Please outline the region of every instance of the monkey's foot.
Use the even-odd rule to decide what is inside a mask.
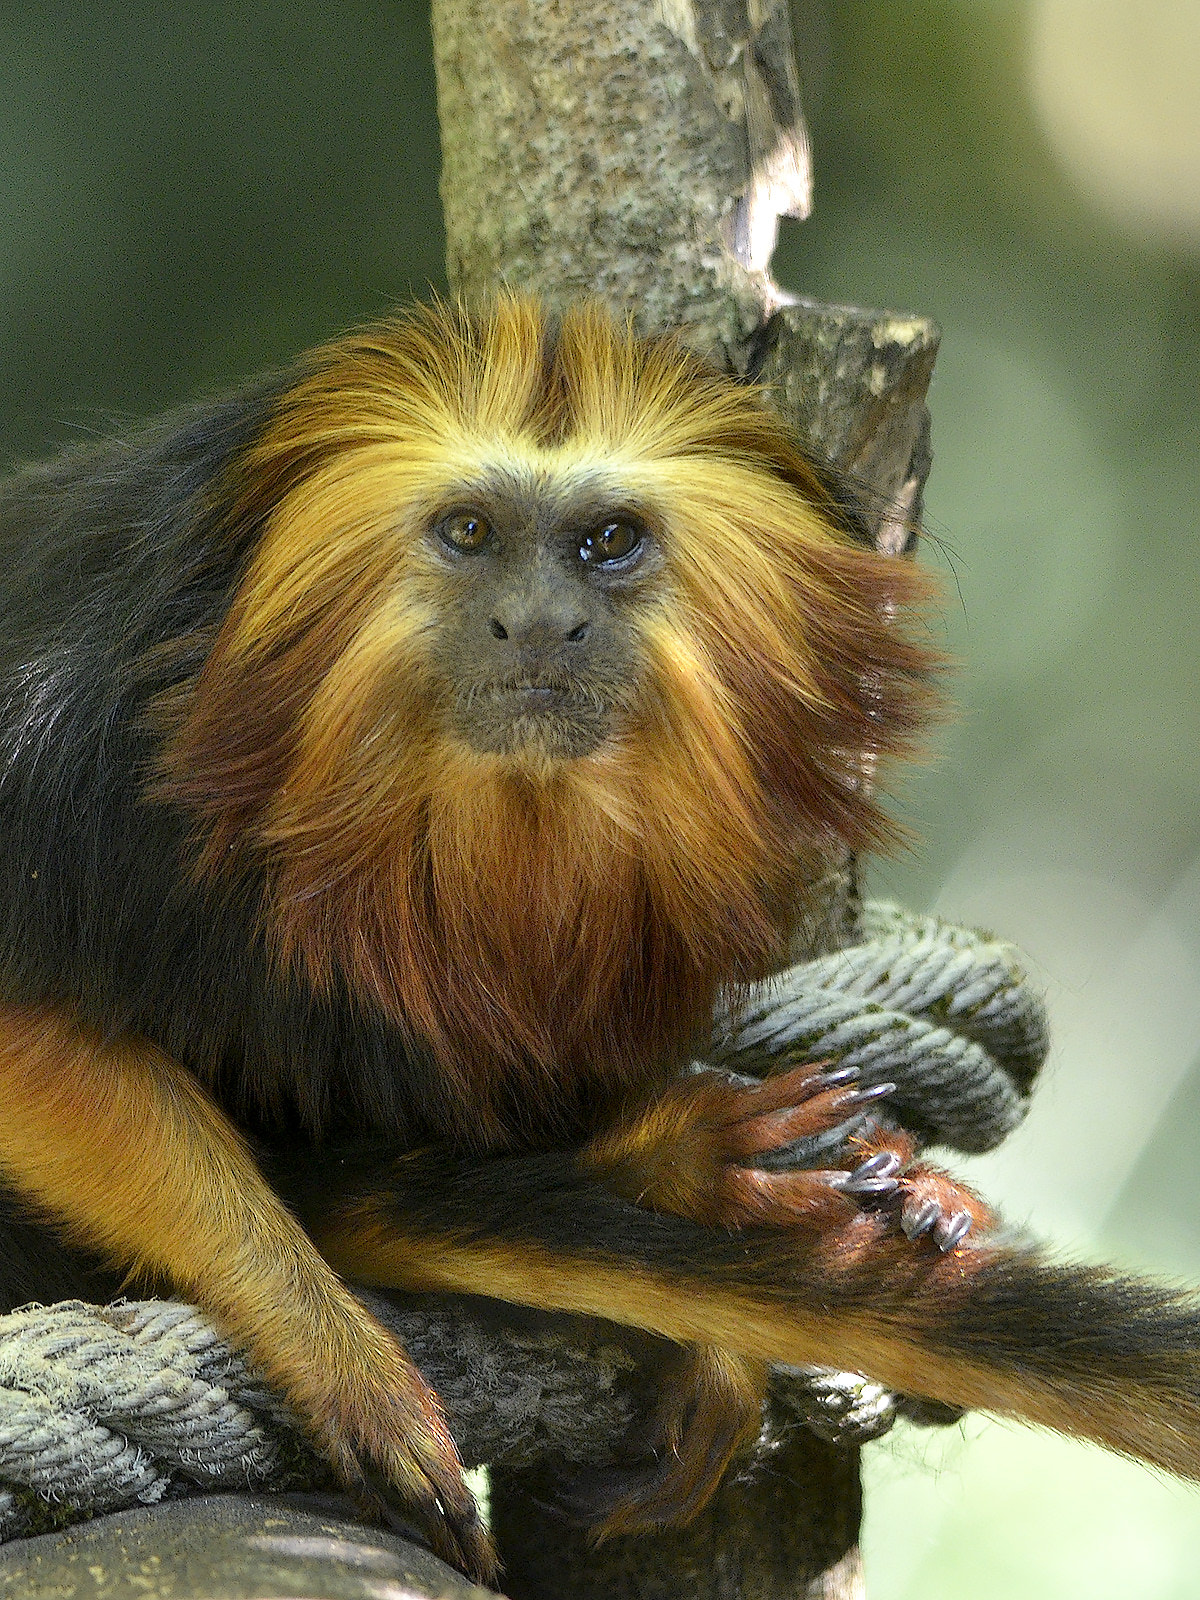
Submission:
[[[560,1506],[571,1518],[591,1525],[596,1541],[688,1523],[707,1505],[733,1459],[754,1444],[760,1432],[767,1370],[758,1363],[711,1346],[678,1347],[662,1380],[658,1399],[647,1426],[640,1431],[636,1456],[626,1465],[581,1474],[559,1498]]]
[[[323,1373],[303,1372],[284,1387],[335,1471],[368,1514],[379,1517],[398,1532],[421,1537],[437,1555],[482,1583],[493,1583],[499,1567],[496,1553],[463,1476],[461,1464],[437,1397],[400,1346],[364,1309],[353,1343],[337,1336],[344,1330],[328,1328],[319,1347],[328,1359]]]
[[[829,1099],[826,1090],[827,1116],[841,1136],[829,1167],[818,1169],[780,1165],[781,1150],[765,1120],[760,1126],[768,1136],[762,1147],[742,1158],[751,1162],[777,1158],[768,1169],[753,1165],[736,1169],[727,1179],[727,1193],[741,1206],[740,1220],[725,1224],[734,1226],[765,1225],[789,1227],[806,1218],[817,1224],[836,1225],[838,1219],[830,1205],[821,1206],[820,1196],[831,1190],[874,1219],[895,1223],[912,1244],[928,1239],[944,1254],[954,1250],[973,1229],[982,1234],[995,1226],[995,1217],[982,1200],[944,1171],[915,1161],[915,1145],[907,1132],[882,1128],[870,1116],[856,1116],[838,1129],[836,1095]],[[884,1097],[892,1086],[854,1092],[849,1101],[854,1112],[866,1102]],[[844,1078],[843,1072],[823,1075],[827,1082]]]
[[[843,1194],[854,1198],[862,1208],[895,1220],[910,1242],[928,1239],[943,1253],[950,1253],[973,1230],[983,1234],[996,1226],[996,1217],[977,1195],[946,1173],[922,1163],[914,1165],[912,1142],[906,1134],[874,1128],[850,1139],[851,1155],[864,1157],[844,1176],[831,1178]]]
[[[860,1089],[856,1068],[826,1071],[806,1065],[758,1081],[708,1071],[678,1079],[637,1115],[592,1141],[583,1156],[611,1186],[643,1206],[730,1230],[759,1226],[837,1229],[862,1213],[894,1220],[912,1242],[928,1238],[944,1252],[954,1249],[974,1225],[991,1226],[993,1218],[982,1202],[946,1174],[914,1161],[914,1144],[904,1132],[883,1130],[869,1115],[871,1106],[892,1091],[889,1083]]]

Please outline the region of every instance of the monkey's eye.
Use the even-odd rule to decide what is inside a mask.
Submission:
[[[488,521],[479,514],[468,511],[452,512],[437,525],[437,533],[441,540],[454,551],[468,553],[480,550],[491,540],[493,531]]]
[[[579,548],[580,561],[596,565],[625,563],[633,561],[642,544],[643,534],[640,526],[632,521],[621,519],[615,519],[591,531],[582,539]]]

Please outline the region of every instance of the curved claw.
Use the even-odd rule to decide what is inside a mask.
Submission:
[[[900,1186],[897,1179],[858,1179],[851,1173],[838,1187],[845,1193],[862,1197],[886,1198],[895,1194]]]
[[[947,1219],[943,1218],[933,1226],[933,1237],[940,1250],[944,1253],[949,1253],[966,1235],[974,1224],[970,1213],[960,1210]]]
[[[840,1087],[857,1081],[860,1075],[860,1069],[856,1066],[851,1065],[819,1073],[813,1081],[824,1089]]]
[[[929,1199],[915,1207],[905,1207],[900,1218],[901,1228],[910,1241],[914,1241],[933,1228],[941,1216],[941,1209],[935,1200]]]
[[[993,1224],[989,1211],[970,1190],[945,1173],[914,1160],[913,1141],[900,1131],[876,1128],[856,1141],[866,1158],[839,1185],[841,1192],[865,1209],[898,1225],[905,1237],[914,1244],[927,1237],[943,1255],[954,1251],[974,1227],[987,1231]]]
[[[895,1194],[901,1185],[898,1176],[901,1166],[901,1160],[891,1152],[883,1152],[868,1159],[846,1175],[837,1186],[844,1193],[861,1197],[886,1197]]]
[[[900,1157],[892,1150],[882,1151],[863,1162],[854,1170],[853,1176],[857,1179],[889,1178],[898,1173],[902,1165]]]
[[[361,1468],[363,1487],[371,1507],[394,1533],[427,1545],[440,1558],[482,1584],[494,1586],[500,1571],[498,1555],[473,1497],[464,1485],[451,1502],[431,1490],[428,1497],[414,1497],[411,1492],[401,1492],[375,1467],[364,1464]]]
[[[845,1193],[858,1196],[885,1197],[894,1194],[900,1186],[898,1175],[902,1166],[901,1158],[893,1151],[885,1150],[865,1160],[845,1177],[838,1186]]]
[[[346,1487],[370,1515],[423,1542],[443,1560],[485,1584],[494,1580],[499,1570],[498,1557],[464,1477],[461,1462],[438,1398],[399,1343],[357,1305],[358,1327],[371,1362],[327,1359],[326,1389],[303,1397],[318,1417],[312,1436]]]
[[[860,1090],[853,1090],[844,1100],[841,1104],[860,1107],[888,1097],[896,1091],[897,1085],[892,1082],[883,1082]]]

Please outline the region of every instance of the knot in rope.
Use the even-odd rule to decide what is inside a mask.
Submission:
[[[917,1136],[972,1154],[993,1148],[1024,1119],[1033,1083],[1048,1051],[1047,1019],[1042,998],[1026,977],[1016,948],[987,933],[950,923],[936,916],[910,914],[888,903],[870,902],[861,907],[859,941],[842,949],[796,966],[757,987],[746,1004],[718,1020],[716,1054],[722,1063],[751,1071],[768,1072],[780,1058],[858,1067],[864,1086],[890,1081],[897,1086],[887,1105],[897,1121]]]

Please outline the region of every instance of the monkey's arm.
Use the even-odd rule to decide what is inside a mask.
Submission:
[[[931,1168],[907,1165],[904,1142],[878,1136],[847,1155],[855,1174],[763,1172],[748,1164],[756,1155],[841,1115],[836,1094],[797,1071],[756,1091],[684,1080],[640,1116],[578,1153],[464,1162],[439,1151],[409,1155],[370,1176],[371,1157],[323,1173],[298,1201],[323,1253],[346,1275],[385,1286],[467,1291],[528,1305],[606,1317],[752,1365],[777,1362],[858,1369],[898,1391],[1014,1417],[1089,1439],[1186,1476],[1200,1478],[1200,1306],[1168,1289],[1088,1268],[1057,1264],[988,1235],[990,1215],[976,1198]],[[956,1244],[951,1219],[960,1211],[975,1219],[970,1238]],[[658,1213],[626,1197],[640,1194]]]
[[[421,1522],[444,1558],[485,1577],[496,1568],[436,1398],[398,1344],[343,1286],[261,1176],[238,1132],[186,1071],[143,1040],[99,1038],[48,1008],[0,1007],[0,1172],[26,1201],[126,1270],[149,1272],[200,1302],[253,1358],[294,1407],[350,1488],[392,1494]]]

